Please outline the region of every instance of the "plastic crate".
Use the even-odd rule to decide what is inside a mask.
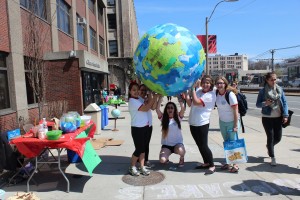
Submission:
[[[79,155],[75,152],[71,150],[67,149],[68,162],[71,163],[77,163],[82,162],[82,160]]]

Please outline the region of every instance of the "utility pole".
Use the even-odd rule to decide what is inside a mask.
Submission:
[[[272,49],[270,51],[272,55],[271,62],[272,73],[273,71],[274,73],[274,55],[275,51],[276,50]]]

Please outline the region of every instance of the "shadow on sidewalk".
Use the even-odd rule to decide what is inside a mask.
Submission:
[[[300,149],[291,149],[291,151],[293,151],[300,152]]]
[[[283,135],[283,137],[289,137],[296,138],[300,138],[300,136],[290,135]]]
[[[38,174],[33,177],[37,184],[36,186],[31,180],[30,185],[30,191],[43,192],[48,192],[56,190],[65,192],[67,189],[67,185],[66,181],[58,170],[59,169],[55,169],[52,171],[42,171],[38,172]],[[89,180],[92,177],[88,176],[80,175],[65,173],[65,174],[68,179],[70,183],[70,192],[82,193],[85,185]],[[6,185],[5,190],[5,191],[9,192],[20,191],[24,191],[24,193],[27,189],[27,179],[23,179],[25,180],[14,185]]]
[[[293,195],[298,196],[300,195],[300,191],[297,189],[285,186],[275,184],[275,183],[268,182],[261,180],[244,180],[243,183],[231,186],[232,189],[236,191],[248,193],[251,192],[253,192],[260,196],[270,196],[283,194],[284,195]],[[278,183],[281,184],[285,184],[283,183]]]
[[[270,163],[262,163],[256,166],[247,167],[246,170],[260,172],[268,172],[284,174],[298,174],[299,176],[299,169],[291,167],[290,167],[287,165],[281,164],[277,164],[277,166],[271,166]]]
[[[123,175],[127,173],[130,165],[130,161],[131,157],[118,156],[110,155],[100,155],[102,162],[94,169],[93,174],[97,174],[114,175]],[[78,163],[76,166],[79,170],[87,172],[86,168],[83,163]]]

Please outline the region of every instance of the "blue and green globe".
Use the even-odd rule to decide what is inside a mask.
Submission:
[[[165,96],[175,96],[191,88],[195,81],[200,78],[205,66],[205,52],[200,42],[195,35],[185,28],[168,22],[167,24],[159,25],[152,28],[146,33],[142,37],[135,52],[133,60],[134,62],[135,71],[140,81],[141,81],[151,90]]]

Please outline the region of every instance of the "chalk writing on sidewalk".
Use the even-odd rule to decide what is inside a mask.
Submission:
[[[127,187],[118,190],[119,194],[114,197],[117,199],[139,199],[143,197],[146,199],[182,199],[205,198],[227,197],[234,196],[266,196],[283,194],[288,195],[300,195],[300,178],[294,180],[286,179],[276,179],[272,182],[268,182],[261,180],[254,180],[234,181],[221,183],[199,184],[195,185],[191,184],[183,185],[159,185],[140,187]]]

